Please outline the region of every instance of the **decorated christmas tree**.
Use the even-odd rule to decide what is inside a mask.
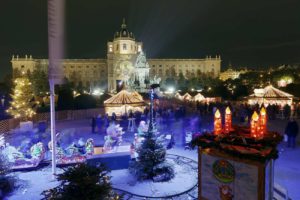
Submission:
[[[69,167],[62,173],[57,175],[57,180],[59,181],[59,185],[54,188],[45,191],[41,194],[44,196],[43,200],[60,200],[64,199],[69,200],[73,200],[77,199],[84,200],[120,200],[123,198],[117,194],[112,190],[112,186],[110,182],[110,176],[108,175],[109,171],[102,165],[96,167],[85,164],[77,164],[79,165]]]
[[[138,156],[136,160],[131,162],[129,168],[130,172],[134,174],[140,180],[152,179],[154,182],[167,181],[174,177],[174,171],[172,167],[166,160],[166,149],[163,144],[163,138],[158,136],[158,133],[155,127],[155,124],[153,116],[153,103],[154,91],[152,88],[151,92],[150,115],[150,119],[148,131],[143,134],[144,139],[141,145],[136,149]]]
[[[14,91],[13,89],[13,94],[11,95],[12,99],[11,105],[7,112],[15,118],[19,118],[26,121],[28,118],[32,117],[35,113],[35,107],[34,96],[31,83],[30,82],[28,78],[21,77],[23,78],[16,78],[14,82],[15,86]]]

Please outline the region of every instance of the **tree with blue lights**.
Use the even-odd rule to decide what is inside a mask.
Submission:
[[[154,181],[168,181],[174,177],[174,172],[173,168],[166,160],[166,150],[163,144],[163,138],[158,136],[158,133],[155,127],[155,124],[153,116],[153,105],[154,91],[154,87],[152,87],[150,97],[150,120],[149,124],[148,131],[143,134],[144,139],[140,145],[137,150],[138,156],[136,160],[131,162],[129,168],[130,172],[134,174],[140,180],[152,179]]]

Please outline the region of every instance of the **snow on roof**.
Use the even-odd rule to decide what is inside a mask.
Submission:
[[[254,94],[250,95],[252,97],[256,97],[273,98],[291,98],[294,96],[290,94],[282,91],[276,88],[271,85],[270,85],[262,89],[256,89],[254,90]]]
[[[105,101],[104,100],[104,104],[122,105],[129,104],[144,104],[144,101],[142,97],[139,93],[136,92],[136,94],[128,92],[129,91],[123,90],[118,93]]]

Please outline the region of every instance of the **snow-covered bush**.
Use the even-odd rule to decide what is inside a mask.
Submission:
[[[2,154],[1,149],[0,152],[0,199],[3,199],[8,193],[12,192],[15,187],[15,178],[10,172],[9,162],[8,162],[6,157]]]

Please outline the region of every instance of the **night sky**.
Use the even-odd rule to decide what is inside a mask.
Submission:
[[[222,66],[226,67],[230,61],[233,66],[264,67],[286,64],[300,63],[300,0],[294,0],[155,0],[66,0],[65,58],[106,58],[106,44],[108,40],[112,40],[114,32],[119,29],[123,17],[125,17],[130,31],[134,33],[137,39],[144,43],[144,49],[148,58],[200,58],[210,55],[220,54],[222,58]],[[35,58],[47,58],[47,0],[0,0],[0,79],[10,72],[11,68],[10,59],[13,54],[18,54],[23,57],[30,54]]]

